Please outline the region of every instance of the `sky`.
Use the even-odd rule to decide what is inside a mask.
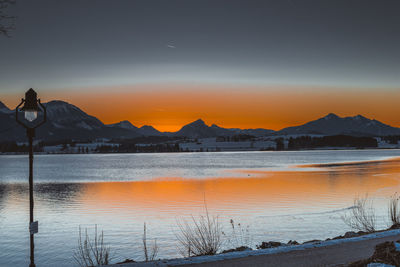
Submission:
[[[344,116],[361,114],[400,127],[400,107],[397,103],[400,97],[400,1],[334,0],[278,0],[274,1],[168,0],[90,0],[86,1],[72,0],[17,0],[17,4],[6,11],[17,16],[11,38],[0,36],[0,100],[11,107],[15,106],[28,88],[34,87],[44,102],[56,99],[68,101],[108,124],[129,119],[135,126],[152,125],[159,130],[172,131],[201,117],[208,123],[227,127],[280,129],[316,119],[331,112]]]

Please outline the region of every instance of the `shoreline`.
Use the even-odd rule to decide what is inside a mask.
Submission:
[[[372,148],[374,147],[368,148],[344,147],[338,148],[334,148],[330,147],[328,148],[304,149],[288,150],[290,149],[280,150],[237,150],[215,151],[171,151],[173,152],[168,151],[162,152],[164,151],[156,152],[93,152],[93,151],[86,153],[62,152],[34,152],[34,155],[103,155],[116,154],[120,155],[127,154],[190,154],[225,153],[236,153],[243,152],[241,153],[250,152],[268,153],[281,152],[304,152],[327,151],[357,151],[380,150],[400,150],[400,148],[386,148],[382,147]],[[28,155],[28,152],[0,152],[0,156],[5,155]]]
[[[400,156],[396,156],[398,157],[390,157],[382,159],[377,160],[361,161],[344,162],[334,163],[327,163],[315,164],[297,165],[294,167],[301,168],[323,168],[342,167],[361,166],[365,166],[383,163],[392,163],[399,162],[400,160]]]
[[[98,155],[121,154],[186,154],[197,153],[201,154],[212,153],[219,153],[250,152],[266,152],[270,153],[275,152],[297,152],[320,151],[354,151],[377,150],[400,150],[400,148],[396,147],[392,148],[382,147],[356,148],[358,147],[340,147],[336,148],[332,147],[328,147],[326,148],[304,149],[299,149],[291,150],[287,149],[283,150],[239,150],[205,151],[171,151],[173,152],[168,151],[162,152],[164,151],[156,152],[93,152],[93,151],[86,153],[64,152],[34,152],[34,155]],[[28,152],[0,152],[0,156],[5,155],[28,155]]]
[[[321,249],[326,250],[341,249],[347,246],[357,246],[360,244],[370,244],[369,247],[374,248],[377,243],[381,243],[388,240],[395,241],[400,240],[400,229],[394,230],[384,230],[349,238],[332,239],[323,241],[306,242],[298,245],[290,245],[264,249],[260,249],[248,251],[239,251],[207,256],[202,256],[187,258],[180,258],[161,260],[150,262],[140,262],[122,263],[107,265],[109,267],[153,267],[182,266],[274,266],[273,262],[265,261],[265,258],[272,257],[277,258],[274,263],[279,262],[281,266],[296,266],[292,264],[281,264],[285,261],[285,257],[289,257],[288,254],[297,253],[296,264],[301,258],[307,262],[310,261],[309,266],[322,266],[317,263],[315,264],[311,263],[313,251]],[[358,255],[351,262],[370,257],[373,254],[366,250],[365,255]],[[350,262],[341,262],[339,258],[338,264],[349,264]],[[297,266],[306,266],[299,263]],[[328,256],[333,256],[329,254]]]

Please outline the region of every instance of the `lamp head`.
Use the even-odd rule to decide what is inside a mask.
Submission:
[[[21,110],[24,111],[25,115],[25,119],[31,122],[37,119],[37,112],[40,111],[38,104],[37,93],[31,88],[26,92],[25,97],[25,103]]]

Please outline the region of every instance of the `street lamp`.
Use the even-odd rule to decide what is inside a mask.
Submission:
[[[30,211],[30,222],[29,226],[30,236],[30,267],[35,267],[34,258],[34,234],[38,232],[38,222],[33,220],[34,219],[33,214],[34,203],[33,196],[33,139],[35,136],[35,129],[42,125],[46,122],[46,108],[41,104],[40,99],[37,99],[37,94],[32,88],[27,91],[25,95],[25,99],[22,99],[20,104],[16,107],[16,121],[20,124],[26,129],[27,135],[29,142],[29,189]],[[43,112],[43,117],[42,121],[38,123],[34,123],[38,116],[38,112]],[[24,112],[25,120],[20,120],[17,114],[21,111]],[[22,104],[24,106],[21,108]]]

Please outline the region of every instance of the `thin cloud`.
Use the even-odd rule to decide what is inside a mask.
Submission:
[[[167,47],[173,49],[177,48],[176,47],[176,46],[168,44]]]

